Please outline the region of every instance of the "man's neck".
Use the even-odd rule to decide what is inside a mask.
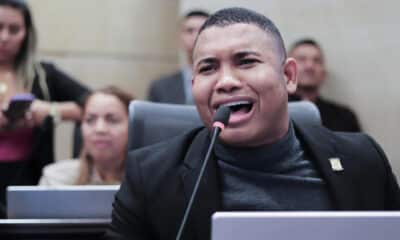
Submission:
[[[303,100],[307,100],[313,102],[315,102],[319,96],[319,89],[315,87],[304,87],[298,86],[298,88],[296,92],[296,96],[297,95]]]

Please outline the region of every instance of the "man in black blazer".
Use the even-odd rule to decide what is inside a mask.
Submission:
[[[298,64],[299,73],[298,82],[296,93],[290,96],[290,100],[308,100],[315,103],[320,112],[322,124],[329,129],[335,131],[357,132],[361,131],[361,127],[357,117],[353,111],[348,107],[323,98],[320,94],[320,90],[326,79],[327,71],[326,69],[324,55],[320,46],[314,39],[300,39],[294,43],[289,52],[289,56],[295,58]]]
[[[160,79],[153,81],[149,88],[148,99],[154,102],[159,102],[181,104],[193,104],[193,97],[191,92],[192,84],[192,72],[191,68],[192,62],[192,53],[194,44],[198,31],[209,15],[207,12],[199,10],[191,10],[183,17],[180,34],[180,41],[182,49],[186,55],[187,64],[177,71],[169,75],[161,77]]]
[[[288,94],[296,91],[297,79],[297,67],[295,59],[287,58],[281,35],[273,23],[263,15],[243,8],[230,8],[218,11],[207,20],[200,30],[193,53],[194,71],[193,92],[197,108],[205,127],[196,129],[170,140],[129,153],[126,165],[126,176],[115,199],[111,226],[107,234],[110,239],[175,239],[191,195],[210,141],[210,133],[214,112],[222,105],[230,108],[232,112],[227,126],[221,133],[214,148],[186,226],[183,232],[183,239],[210,239],[210,216],[217,211],[255,210],[259,211],[296,210],[389,210],[400,209],[400,191],[387,159],[379,146],[366,134],[336,133],[323,127],[290,120],[287,111]]]

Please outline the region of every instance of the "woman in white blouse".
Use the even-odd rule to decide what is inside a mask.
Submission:
[[[81,129],[83,140],[83,147],[79,160],[65,160],[45,166],[39,185],[55,186],[56,185],[77,185],[100,184],[120,184],[124,171],[124,161],[126,157],[126,150],[128,138],[128,110],[129,102],[134,99],[131,95],[115,87],[108,87],[94,92],[86,98],[83,111],[83,119]]]

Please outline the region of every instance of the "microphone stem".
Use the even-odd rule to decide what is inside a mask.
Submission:
[[[213,131],[213,132],[210,144],[208,149],[198,177],[196,182],[188,204],[183,217],[178,233],[176,237],[176,240],[180,240],[182,236],[183,232],[185,226],[192,207],[194,201],[196,196],[206,167],[212,152],[215,141],[221,130],[219,127],[215,127]]]

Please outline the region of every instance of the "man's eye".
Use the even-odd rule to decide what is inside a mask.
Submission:
[[[248,58],[244,59],[239,60],[239,64],[242,65],[248,65],[258,62],[256,59]]]
[[[205,65],[207,66],[203,66],[199,68],[199,73],[205,73],[210,72],[213,68],[213,66],[211,65]]]
[[[297,62],[302,63],[306,62],[307,61],[306,57],[300,56],[301,57],[297,57],[296,60]]]
[[[191,34],[196,30],[192,28],[188,28],[184,30],[186,31],[185,32],[188,34]]]
[[[318,58],[317,58],[313,60],[315,64],[320,64],[318,65],[322,64],[322,59]]]

